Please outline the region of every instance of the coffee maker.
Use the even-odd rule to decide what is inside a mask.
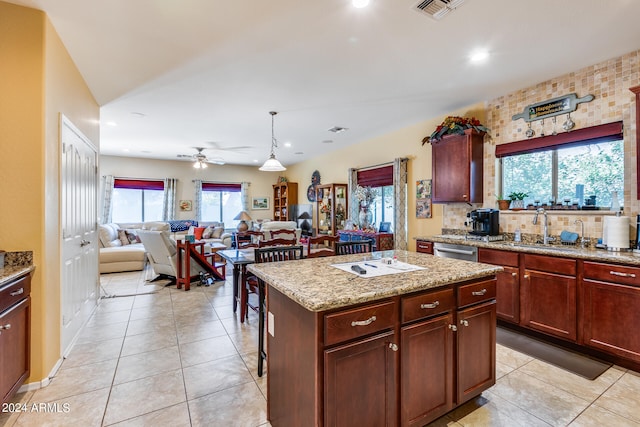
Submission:
[[[467,217],[470,223],[472,229],[468,232],[473,235],[482,236],[495,236],[499,235],[499,211],[495,209],[477,209],[467,213]]]

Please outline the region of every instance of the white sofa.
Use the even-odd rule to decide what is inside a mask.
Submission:
[[[185,235],[194,233],[193,227],[186,231],[171,233],[170,223],[160,221],[151,221],[147,222],[99,224],[99,273],[108,273],[143,270],[145,265],[145,248],[139,240],[135,238],[136,230],[163,231],[169,236],[176,240],[184,239]],[[218,228],[219,237],[203,239],[206,243],[221,243],[231,248],[232,234],[224,232],[224,224],[217,222],[199,222],[202,227]]]

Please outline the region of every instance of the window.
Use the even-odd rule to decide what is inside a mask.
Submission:
[[[118,223],[152,221],[162,221],[164,191],[164,182],[156,180],[145,180],[115,179],[112,197],[112,221]]]
[[[223,222],[226,227],[236,226],[240,222],[233,219],[239,212],[243,210],[241,198],[241,188],[240,184],[228,184],[210,183],[202,182],[202,194],[201,217],[203,221],[214,221]]]
[[[595,206],[610,206],[612,192],[616,191],[620,196],[624,192],[624,145],[620,123],[619,127],[601,134],[594,138],[580,139],[579,131],[570,132],[575,134],[570,141],[542,147],[535,147],[537,141],[533,140],[504,145],[507,146],[519,144],[518,150],[512,150],[508,147],[496,149],[496,157],[502,157],[502,194],[506,197],[512,192],[523,192],[528,194],[524,204],[547,204],[551,201],[569,204],[577,203],[581,205],[591,196],[595,196]],[[606,125],[581,130],[585,133],[597,131]],[[536,139],[549,141],[554,136]],[[500,150],[509,154],[501,156]]]
[[[381,222],[391,222],[391,232],[394,228],[394,215],[395,205],[393,182],[393,165],[358,171],[357,176],[358,185],[363,186],[369,186],[378,189],[378,195],[370,207],[373,214],[373,223],[378,227]]]

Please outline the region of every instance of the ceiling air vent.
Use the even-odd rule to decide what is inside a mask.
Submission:
[[[440,20],[446,15],[454,10],[462,4],[465,0],[424,0],[417,3],[413,8],[415,10],[421,13],[431,17],[436,20]]]

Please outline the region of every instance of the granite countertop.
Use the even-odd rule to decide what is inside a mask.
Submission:
[[[337,256],[271,263],[253,264],[247,267],[249,271],[308,310],[316,312],[344,307],[417,291],[436,288],[450,284],[490,276],[502,271],[501,267],[486,264],[435,257],[431,255],[395,250],[356,255]],[[375,277],[363,277],[343,271],[330,265],[332,264],[379,259],[383,257],[392,257],[397,256],[398,261],[423,267],[427,269]]]
[[[23,251],[19,252],[5,252],[4,268],[0,268],[0,287],[28,273],[32,272],[35,268],[33,265],[33,253],[30,251]]]
[[[424,240],[434,242],[456,244],[486,248],[546,255],[579,259],[640,266],[640,254],[629,251],[625,251],[615,252],[602,249],[588,248],[583,249],[579,246],[566,246],[559,244],[544,245],[540,244],[509,241],[508,240],[489,242],[474,240],[466,240],[464,235],[431,235],[433,236],[416,237],[416,240]]]

